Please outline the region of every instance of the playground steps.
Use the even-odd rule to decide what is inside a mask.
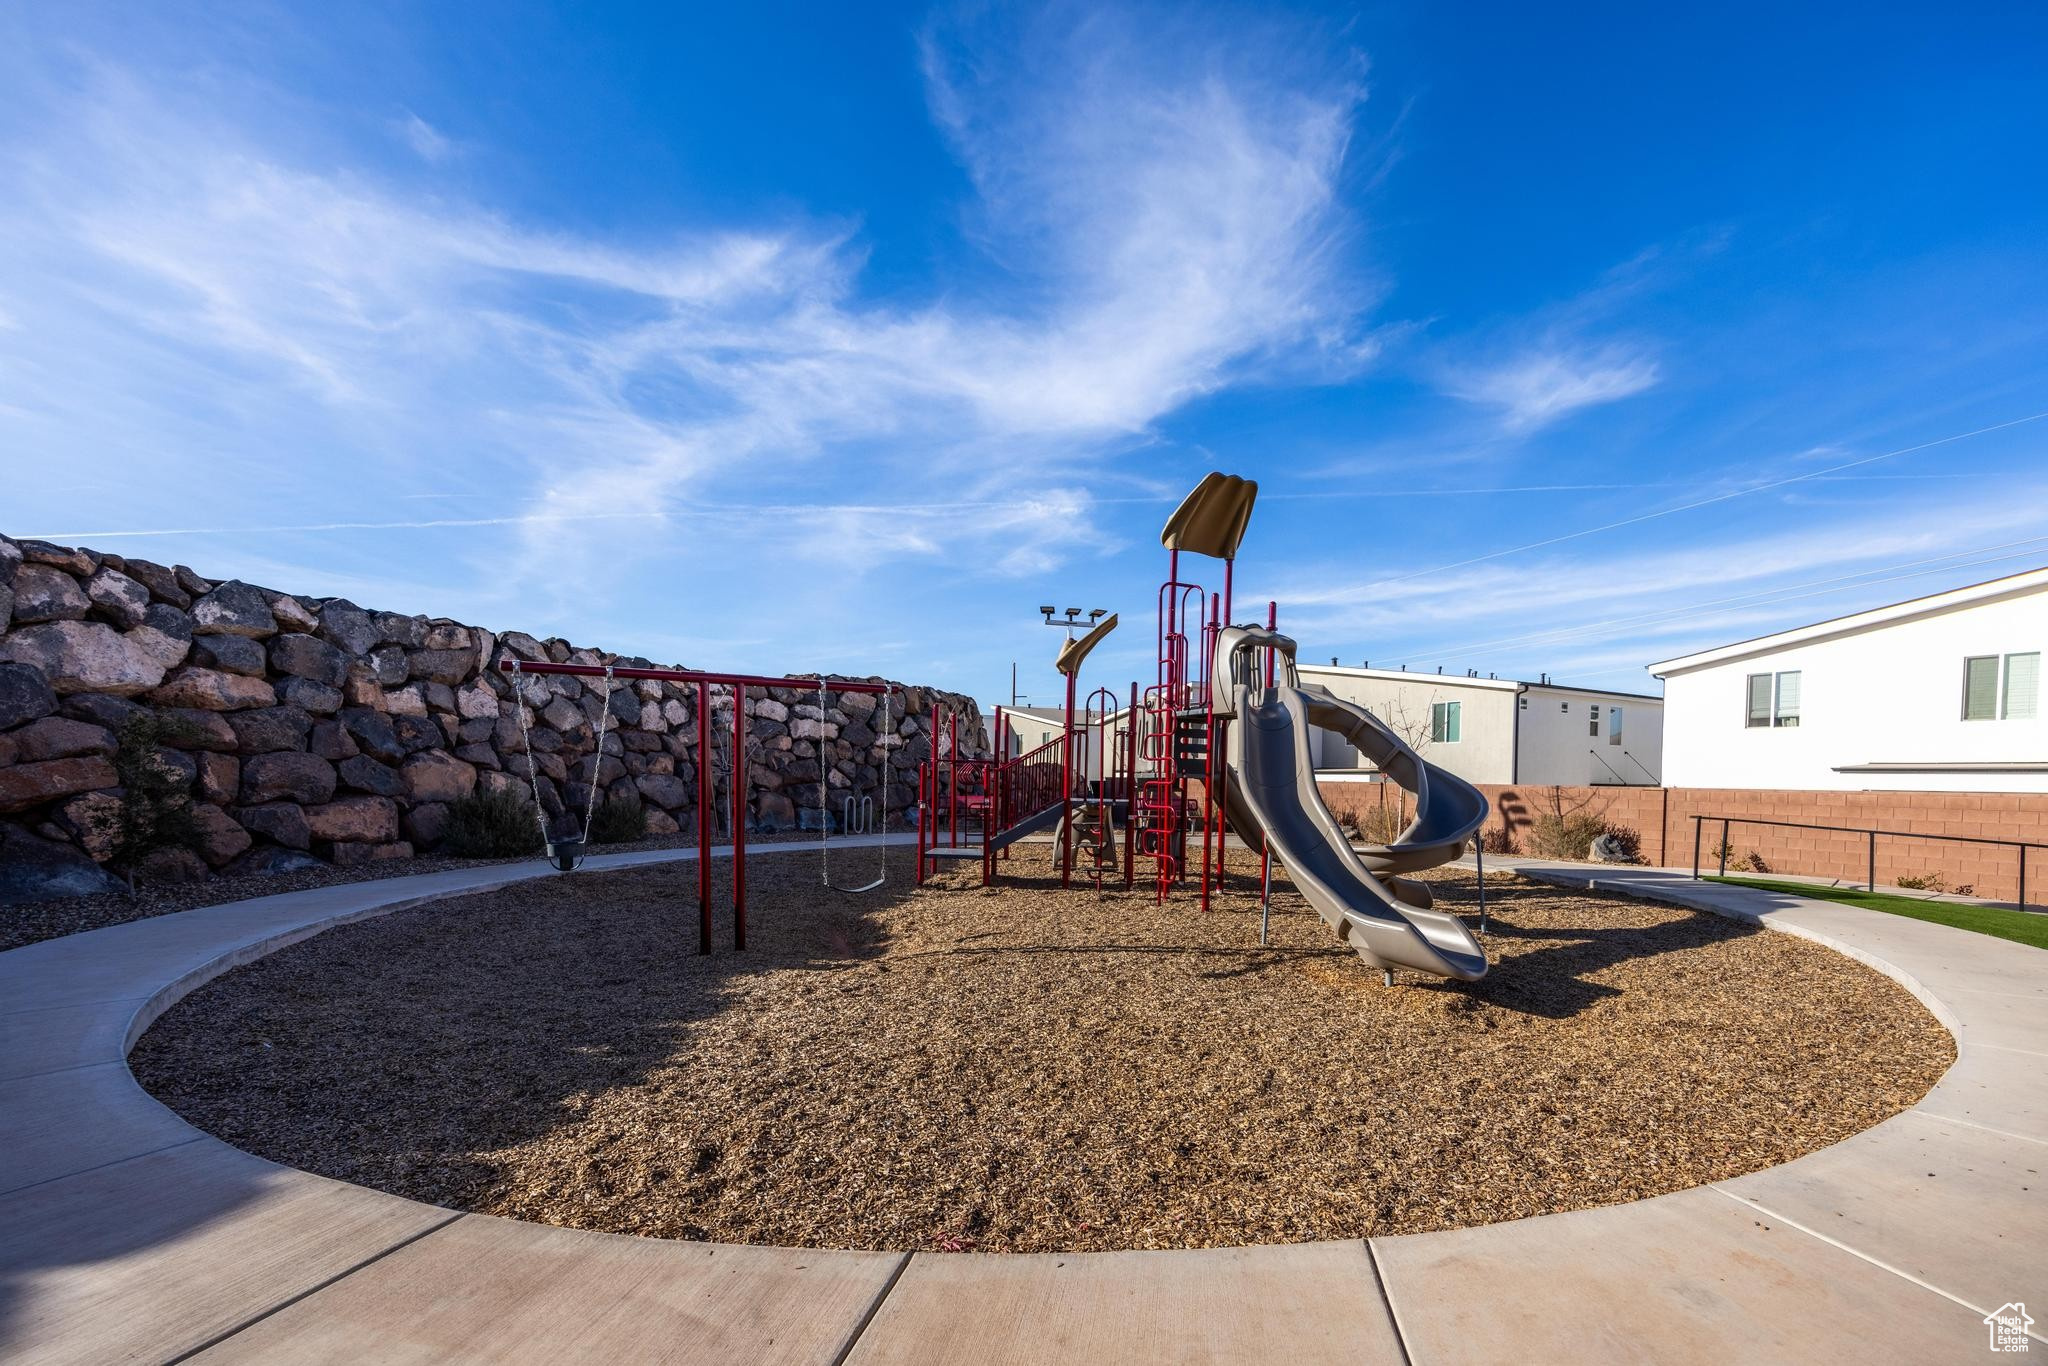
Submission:
[[[1173,754],[1176,775],[1183,778],[1204,778],[1207,773],[1207,759],[1210,743],[1210,720],[1208,712],[1202,708],[1188,708],[1175,713]]]

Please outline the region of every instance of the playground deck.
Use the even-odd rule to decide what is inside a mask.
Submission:
[[[1958,1038],[1960,1060],[1924,1100],[1892,1121],[1786,1166],[1634,1204],[1449,1232],[1336,1243],[1208,1251],[995,1256],[830,1252],[650,1241],[465,1215],[277,1167],[191,1129],[133,1083],[125,1050],[163,1007],[214,975],[333,925],[549,872],[531,865],[494,867],[323,888],[117,926],[0,954],[0,1351],[13,1360],[325,1360],[371,1348],[402,1359],[950,1360],[1505,1360],[1950,1359],[1983,1350],[1982,1316],[2011,1301],[2048,1301],[2048,1188],[2048,952],[1900,918],[1735,887],[1698,885],[1659,871],[1517,865],[1518,871],[1739,915],[1825,943],[1901,980]],[[664,851],[593,859],[600,868],[692,856]]]

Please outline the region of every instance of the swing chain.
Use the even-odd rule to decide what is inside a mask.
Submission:
[[[820,796],[819,819],[822,884],[832,890],[848,893],[869,892],[883,885],[887,877],[887,807],[889,779],[894,765],[894,746],[887,746],[881,781],[881,814],[878,876],[874,881],[857,888],[838,888],[831,882],[829,867],[829,804],[828,767],[824,762],[821,736],[820,753]],[[892,724],[894,685],[889,683],[881,705],[884,726]],[[821,725],[826,706],[825,680],[821,674],[818,689],[818,705]]]
[[[527,699],[521,693],[519,682],[524,676],[520,659],[514,655],[509,661],[514,677],[514,698],[520,723],[537,826],[544,844],[554,842],[549,831],[542,801],[531,738]],[[610,713],[609,700],[615,684],[613,665],[604,665],[605,683],[585,817],[582,828],[581,842],[587,848],[593,823],[606,734]]]
[[[514,680],[514,700],[520,724],[537,826],[544,846],[551,838],[543,808],[531,738],[527,699],[523,696],[520,685],[524,677],[520,659],[514,655],[510,661]]]

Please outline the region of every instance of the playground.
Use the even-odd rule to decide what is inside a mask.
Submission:
[[[594,850],[595,791],[549,804],[524,751],[539,858],[321,885],[63,936],[0,955],[12,1008],[9,1210],[20,1271],[0,1298],[0,1341],[61,1341],[69,1358],[329,1359],[369,1337],[427,1356],[829,1360],[1276,1359],[1502,1359],[1778,1358],[1830,1351],[1924,1360],[2012,1293],[2011,1267],[2040,1264],[2040,951],[1935,926],[1647,869],[1590,870],[1487,857],[1475,841],[1487,801],[1369,713],[1301,683],[1278,602],[1238,611],[1233,576],[1257,487],[1212,474],[1165,526],[1150,681],[1091,676],[1118,617],[1076,623],[1053,663],[1067,699],[1053,740],[1025,749],[999,710],[985,738],[881,679],[756,676],[509,656],[494,665],[535,705],[563,678],[597,701],[588,772],[618,753],[603,720],[621,683],[690,691],[695,756],[730,755],[723,795],[700,761],[692,847]],[[749,844],[751,711],[769,698],[814,766],[808,838]],[[1407,824],[1372,841],[1333,818],[1312,763],[1316,731],[1341,734],[1397,792]]]
[[[1644,1198],[1777,1165],[1878,1123],[1917,1101],[1954,1057],[1950,1038],[1897,984],[1820,946],[1709,916],[1503,878],[1492,890],[1495,972],[1479,984],[1387,992],[1281,883],[1267,947],[1257,943],[1258,879],[1234,876],[1204,912],[1155,906],[1151,891],[1061,890],[1050,843],[1024,845],[1004,885],[985,894],[965,869],[883,898],[820,893],[806,857],[761,858],[754,872],[750,952],[701,957],[673,933],[673,868],[544,881],[337,930],[235,973],[176,1007],[144,1037],[133,1062],[142,1081],[192,1123],[271,1160],[439,1205],[600,1231],[737,1243],[901,1251],[1059,1252],[1320,1241],[1463,1227]],[[1469,871],[1432,874],[1440,904],[1469,910],[1476,891]]]

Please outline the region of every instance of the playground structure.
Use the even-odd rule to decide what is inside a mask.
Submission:
[[[743,694],[748,687],[817,691],[822,705],[825,690],[892,697],[895,685],[822,678],[772,677],[644,667],[534,662],[508,656],[497,665],[504,673],[603,677],[606,705],[601,710],[586,813],[581,831],[573,838],[557,838],[548,827],[537,784],[532,798],[549,859],[561,872],[573,871],[583,861],[597,798],[598,772],[604,758],[603,737],[611,688],[616,680],[649,680],[694,686],[697,741],[697,886],[700,954],[712,953],[713,924],[711,874],[714,803],[710,719],[713,688],[728,689],[732,704],[732,769],[728,787],[732,849],[731,908],[734,950],[746,949],[746,837],[748,792],[747,729]],[[886,875],[886,840],[881,875],[859,887],[832,887],[825,835],[829,819],[822,762],[820,815],[821,877],[825,885],[843,893],[864,893],[880,886]],[[527,768],[530,781],[534,770],[529,745]],[[864,808],[848,805],[850,818]],[[520,720],[525,724],[523,699]]]
[[[1078,683],[1086,658],[1118,624],[1113,615],[1062,648],[1054,664],[1066,683],[1061,733],[1037,748],[1009,757],[1004,711],[996,709],[993,759],[968,760],[938,747],[919,769],[917,878],[920,885],[941,862],[978,859],[988,886],[1017,841],[1052,831],[1062,888],[1072,886],[1077,867],[1098,888],[1120,875],[1125,888],[1137,886],[1141,862],[1162,905],[1192,879],[1204,911],[1224,878],[1229,835],[1260,854],[1263,907],[1269,907],[1271,860],[1277,855],[1312,908],[1390,984],[1396,966],[1472,981],[1487,971],[1487,954],[1456,916],[1434,910],[1427,884],[1406,876],[1459,858],[1486,818],[1487,800],[1472,784],[1428,762],[1372,713],[1301,685],[1295,670],[1295,643],[1277,631],[1277,604],[1268,602],[1264,626],[1234,625],[1234,564],[1255,504],[1257,485],[1237,476],[1212,472],[1183,501],[1161,531],[1169,567],[1157,595],[1155,676],[1148,687],[1131,682],[1126,700],[1104,686],[1082,695]],[[1415,818],[1391,844],[1353,847],[1316,789],[1311,743],[1315,729],[1336,730],[1414,799]],[[1183,577],[1183,554],[1222,561],[1220,592]],[[1099,754],[1099,773],[1091,777],[1078,756]]]

